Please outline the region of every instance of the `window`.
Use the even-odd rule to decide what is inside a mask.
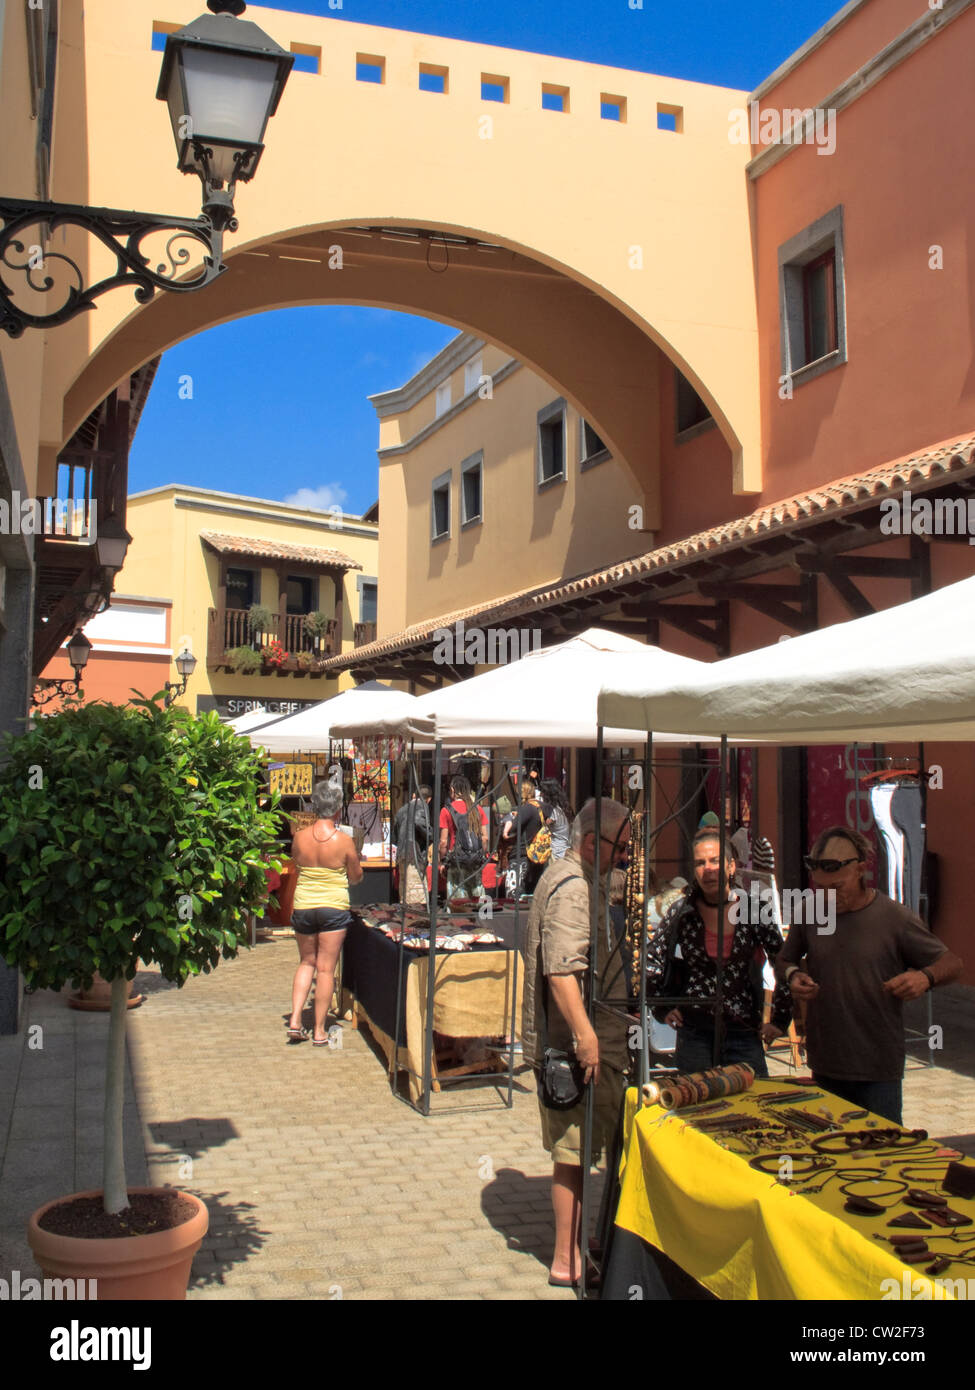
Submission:
[[[542,85],[542,105],[543,109],[567,113],[569,110],[569,88],[547,84]]]
[[[713,420],[710,410],[695,389],[679,370],[675,368],[675,432],[679,435],[703,425]]]
[[[482,520],[482,492],[483,454],[480,452],[461,463],[461,525],[466,526]]]
[[[375,580],[362,580],[360,587],[360,623],[377,623],[378,584]]]
[[[604,443],[592,426],[585,419],[580,419],[580,462],[584,465],[600,461],[610,455]]]
[[[321,71],[321,48],[295,43],[290,43],[290,50],[295,55],[294,72],[304,72],[318,75]]]
[[[481,74],[481,101],[488,101],[505,103],[509,102],[509,77],[492,74]]]
[[[385,83],[385,58],[381,56],[362,54],[356,54],[356,81],[380,84]]]
[[[658,103],[657,108],[657,126],[658,130],[683,133],[683,107]]]
[[[465,396],[477,391],[482,374],[483,364],[483,356],[479,355],[465,365],[464,374],[464,392]]]
[[[237,568],[228,568],[226,574],[226,603],[228,609],[248,610],[255,602],[256,578],[255,571]]]
[[[419,67],[419,90],[424,91],[443,94],[448,93],[448,69],[444,67],[421,63]]]
[[[435,417],[437,420],[450,409],[451,403],[451,384],[449,380],[437,388],[436,394]]]
[[[565,477],[566,402],[561,397],[538,413],[538,485],[540,486]]]
[[[805,331],[805,362],[811,363],[836,350],[835,250],[831,249],[803,268],[804,327]]]
[[[625,123],[627,118],[626,113],[627,101],[626,97],[602,93],[600,99],[600,113],[602,119]]]
[[[288,576],[286,582],[286,613],[294,615],[305,615],[311,613],[315,608],[314,580],[309,577],[300,577]]]
[[[781,339],[781,371],[783,377],[802,383],[847,361],[842,207],[837,207],[779,248]]]
[[[432,485],[431,506],[431,541],[437,541],[448,537],[450,532],[450,473],[447,472],[434,480]]]

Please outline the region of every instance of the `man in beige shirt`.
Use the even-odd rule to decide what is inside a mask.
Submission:
[[[596,854],[595,801],[588,801],[572,824],[571,847],[562,859],[551,861],[536,887],[527,926],[522,1031],[523,1055],[539,1076],[545,1045],[567,1051],[584,1069],[584,1080],[594,1085],[592,1156],[595,1161],[607,1145],[618,1122],[628,1058],[626,1018],[597,1009],[595,1025],[589,1023],[583,988],[590,965],[591,895],[595,892],[594,869],[598,857],[599,874],[603,876],[629,845],[628,811],[620,803],[604,799],[601,810],[601,841]],[[552,1194],[556,1236],[549,1283],[566,1288],[578,1282],[582,1183],[582,1126],[586,1102],[567,1110],[548,1110],[539,1094],[543,1144],[554,1160]],[[598,996],[624,1013],[627,1001],[625,973],[615,940],[608,941],[603,920],[597,935]]]

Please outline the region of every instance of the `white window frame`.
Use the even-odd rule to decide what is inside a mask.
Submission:
[[[484,503],[483,449],[463,460],[460,466],[461,481],[460,488],[461,529],[483,523]],[[467,516],[466,511],[467,501],[464,480],[466,475],[476,471],[479,475],[480,512],[474,516]]]
[[[431,506],[430,526],[431,536],[431,545],[450,539],[452,514],[451,499],[451,470],[447,470],[432,481],[430,494]],[[436,522],[436,513],[435,496],[437,492],[446,489],[447,497],[447,522],[446,529],[440,533],[435,530]]]
[[[778,251],[780,314],[781,375],[790,379],[793,385],[801,385],[847,362],[846,296],[843,221],[843,204],[836,207],[781,246]],[[836,349],[824,356],[808,363],[801,361],[805,354],[804,270],[807,265],[831,249],[834,253],[836,312]]]
[[[565,398],[560,397],[537,412],[536,447],[536,482],[539,490],[567,480],[567,403]],[[544,452],[542,442],[542,427],[548,425],[557,419],[561,419],[563,444],[562,451],[562,471],[545,478],[543,472],[543,462]]]
[[[464,374],[464,396],[477,392],[483,371],[483,354],[479,354],[465,365]]]
[[[436,390],[435,407],[435,419],[440,419],[451,407],[452,401],[451,384],[450,379],[438,386]]]

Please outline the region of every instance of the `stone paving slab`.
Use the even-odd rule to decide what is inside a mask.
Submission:
[[[425,1119],[390,1093],[384,1064],[367,1034],[343,1026],[341,1050],[286,1045],[283,1027],[297,955],[293,941],[278,937],[178,990],[150,971],[138,976],[147,1003],[129,1014],[129,1073],[126,1092],[126,1140],[129,1184],[168,1183],[199,1193],[210,1206],[210,1231],[194,1264],[190,1299],[572,1300],[572,1292],[548,1288],[546,1280],[553,1236],[549,1161],[540,1144],[534,1085],[521,1075],[510,1111],[491,1088],[454,1090],[434,1097],[435,1114]],[[27,1215],[45,1199],[100,1183],[102,1072],[108,1017],[69,1011],[65,995],[48,992],[28,997],[22,1035],[0,1040],[0,1271],[34,1268],[24,1236]],[[910,1063],[905,1083],[905,1123],[959,1138],[975,1154],[975,991],[952,988],[935,995],[935,1023],[943,1023],[944,1037],[934,1068]],[[30,1026],[40,1024],[43,1047],[28,1046]],[[775,1060],[772,1074],[785,1074],[787,1065]]]

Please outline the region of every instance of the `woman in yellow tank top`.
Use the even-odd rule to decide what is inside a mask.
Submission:
[[[337,828],[343,802],[341,789],[321,781],[312,792],[312,810],[318,819],[310,826],[295,833],[291,855],[299,871],[291,917],[301,958],[293,982],[292,1010],[287,1031],[289,1042],[301,1042],[308,1034],[302,1026],[302,1012],[317,972],[314,1012],[313,1045],[326,1046],[325,1022],[333,993],[335,967],[351,917],[349,910],[349,885],[360,883],[364,874],[352,839]]]

